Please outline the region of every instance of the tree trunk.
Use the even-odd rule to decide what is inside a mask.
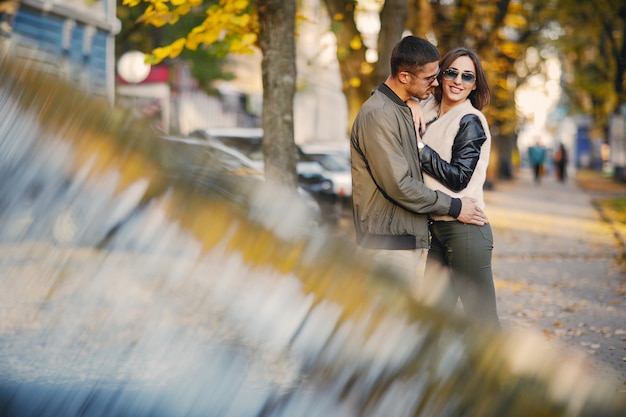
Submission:
[[[331,19],[331,30],[335,34],[337,45],[337,56],[342,82],[342,88],[348,107],[348,122],[349,130],[361,105],[371,92],[375,78],[374,67],[366,62],[366,48],[360,33],[357,28],[354,15],[356,2],[352,0],[324,0]]]
[[[401,38],[406,27],[406,23],[408,10],[407,0],[386,0],[380,13],[381,28],[379,33],[378,44],[378,51],[377,76],[379,82],[383,82],[390,73],[390,60],[393,47]]]
[[[620,9],[618,15],[623,19],[623,25],[621,39],[621,47],[619,47],[615,57],[616,68],[615,75],[614,87],[618,101],[617,102],[617,111],[621,105],[626,104],[626,96],[624,88],[624,74],[626,70],[626,6],[625,8]]]
[[[423,38],[428,39],[432,33],[435,20],[435,12],[430,0],[408,0],[406,27],[411,29],[413,34]]]
[[[499,135],[497,141],[491,141],[495,145],[492,152],[495,155],[492,159],[493,164],[490,165],[489,170],[488,180],[492,181],[501,180],[509,180],[514,177],[515,167],[513,164],[513,155],[516,148],[516,140],[517,138],[515,134],[510,134],[506,135]]]
[[[260,26],[259,43],[263,54],[262,65],[263,100],[264,104],[262,112],[262,124],[264,131],[263,144],[265,167],[265,176],[268,181],[297,188],[296,154],[293,119],[293,104],[296,81],[295,46],[295,17],[296,9],[295,0],[259,0],[258,5]]]
[[[339,64],[341,77],[343,82],[342,89],[348,105],[348,125],[350,127],[360,108],[376,86],[385,79],[389,71],[389,63],[381,62],[381,56],[389,57],[393,46],[398,40],[404,29],[404,25],[396,22],[404,22],[406,15],[406,0],[387,0],[392,6],[385,6],[384,17],[381,17],[381,26],[385,33],[383,41],[378,41],[378,49],[380,68],[377,63],[367,63],[365,58],[366,47],[362,42],[362,37],[356,25],[354,13],[356,4],[355,0],[324,0],[331,19],[331,27],[336,36],[337,44],[337,56]]]

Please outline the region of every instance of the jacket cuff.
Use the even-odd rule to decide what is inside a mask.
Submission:
[[[462,205],[461,199],[457,198],[452,198],[450,208],[448,212],[448,215],[454,218],[458,218],[458,215],[459,217],[461,211]]]

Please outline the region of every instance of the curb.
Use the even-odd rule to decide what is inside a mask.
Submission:
[[[607,183],[608,180],[598,172],[592,171],[591,176],[589,171],[586,171],[584,177],[580,176],[580,170],[574,177],[577,186],[591,197],[591,203],[603,221],[607,223],[611,229],[621,248],[621,254],[618,254],[618,259],[622,260],[626,260],[626,237],[620,228],[616,225],[616,221],[606,212],[599,200],[605,198],[620,197],[626,195],[626,184],[611,181]]]
[[[621,248],[621,254],[618,254],[618,258],[624,260],[626,259],[626,237],[624,236],[616,225],[614,220],[610,217],[599,203],[597,198],[592,198],[592,204],[599,214],[602,220],[608,224],[612,228],[613,234],[617,239]]]

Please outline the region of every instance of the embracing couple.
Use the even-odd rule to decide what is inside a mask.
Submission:
[[[391,55],[389,76],[362,106],[353,124],[351,135],[351,158],[353,185],[353,211],[357,244],[379,264],[389,269],[411,289],[417,286],[417,298],[448,312],[453,311],[459,298],[469,318],[497,327],[499,323],[491,264],[493,245],[492,231],[484,211],[483,186],[486,179],[491,140],[488,124],[481,110],[490,102],[490,90],[478,56],[467,48],[456,48],[441,57],[436,47],[422,38],[408,35],[396,44]],[[417,284],[417,269],[424,249],[428,249],[423,280]]]

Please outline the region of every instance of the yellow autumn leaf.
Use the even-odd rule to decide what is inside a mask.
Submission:
[[[524,5],[520,2],[511,2],[509,5],[508,10],[508,14],[522,13],[524,8]]]
[[[238,40],[233,40],[229,42],[229,50],[234,53],[241,53],[245,48],[245,46]]]
[[[171,45],[171,50],[169,56],[171,58],[173,58],[179,55],[182,51],[185,46],[186,42],[186,38],[181,38],[174,41]]]
[[[525,17],[521,15],[509,14],[508,14],[505,19],[505,23],[509,26],[510,26],[514,28],[522,28],[526,27],[527,23],[527,21]]]
[[[254,45],[256,43],[257,39],[257,34],[253,33],[247,33],[242,36],[242,41],[246,44],[250,45]]]
[[[247,53],[252,51],[253,44],[256,39],[256,35],[252,34],[247,34],[243,36],[234,36],[228,40],[229,42],[229,51],[236,53]]]
[[[190,32],[190,34],[195,34],[200,33],[205,31],[205,27],[202,25],[201,25],[193,28]]]
[[[151,24],[156,27],[161,27],[167,24],[175,24],[179,19],[179,17],[168,13],[169,14],[156,14],[145,21]]]
[[[201,43],[209,45],[214,43],[218,41],[220,37],[220,33],[219,32],[211,31],[213,32],[208,32],[204,33],[202,37],[199,39],[201,39]]]
[[[215,13],[216,11],[221,10],[219,6],[220,5],[213,5],[209,7],[208,7],[205,12],[206,15],[211,15]]]
[[[361,79],[357,77],[353,77],[349,79],[349,84],[352,88],[356,88],[360,87],[361,83]]]
[[[160,62],[154,54],[147,54],[146,57],[145,62],[150,65],[155,65],[159,63],[161,63]]]
[[[222,0],[220,3],[226,13],[239,13],[244,10],[249,6],[249,0]]]
[[[249,24],[251,19],[250,15],[240,15],[242,16],[237,16],[233,18],[232,23],[234,25],[242,27],[247,27]]]
[[[158,12],[160,13],[164,13],[169,12],[169,7],[164,3],[160,1],[153,3],[153,5],[154,9]]]
[[[183,16],[189,13],[191,9],[191,6],[187,3],[177,7],[174,12],[179,16]]]
[[[350,48],[354,50],[359,50],[362,46],[362,42],[360,37],[359,36],[355,36],[351,39],[350,44]]]
[[[370,75],[374,70],[374,66],[367,62],[363,62],[360,66],[360,73],[364,75]]]
[[[209,45],[214,43],[219,40],[219,35],[220,33],[213,30],[204,30],[204,31],[191,34],[188,34],[187,41],[187,48],[194,50],[201,44]]]
[[[298,23],[302,23],[305,22],[314,23],[314,21],[308,17],[306,16],[301,12],[297,11],[295,20],[297,24]]]
[[[206,16],[202,24],[194,27],[187,33],[186,37],[178,40],[172,44],[155,49],[149,59],[153,62],[159,62],[168,57],[178,56],[184,49],[195,50],[202,44],[210,45],[220,41],[228,43],[231,50],[238,53],[251,53],[254,46],[257,41],[258,25],[258,17],[254,3],[249,0],[221,0],[206,6]],[[142,0],[147,6],[140,20],[147,24],[157,27],[177,23],[181,17],[187,15],[193,7],[203,7],[203,0]],[[140,4],[141,0],[121,0],[126,3],[136,5]]]
[[[232,15],[221,13],[214,15],[214,20],[219,26],[224,27],[228,25],[232,18]]]
[[[155,48],[152,52],[153,56],[155,57],[156,61],[155,63],[158,63],[162,61],[167,57],[168,57],[171,51],[171,46],[165,46],[163,47]]]

